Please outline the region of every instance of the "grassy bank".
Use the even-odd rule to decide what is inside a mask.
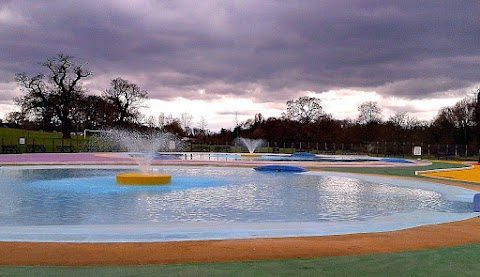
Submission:
[[[70,139],[63,139],[61,133],[54,133],[38,131],[34,131],[11,128],[0,128],[0,146],[5,146],[18,147],[18,149],[21,153],[30,152],[62,152],[62,150],[68,152],[73,151],[77,152],[83,150],[85,142],[84,138],[81,136],[74,136]],[[20,137],[25,139],[24,144],[20,144]]]

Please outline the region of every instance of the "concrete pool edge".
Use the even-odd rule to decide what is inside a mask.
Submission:
[[[476,217],[479,213],[459,214],[452,214],[439,215],[433,212],[418,213],[412,214],[401,214],[380,217],[366,222],[323,222],[319,223],[313,222],[258,223],[217,223],[167,224],[137,224],[105,225],[33,226],[12,227],[4,226],[0,232],[0,242],[33,242],[84,243],[145,243],[168,242],[201,241],[256,239],[279,238],[306,237],[333,236],[366,233],[376,233],[389,232],[436,224],[440,224],[465,220]]]
[[[218,262],[283,259],[357,255],[364,254],[373,254],[430,249],[480,243],[480,233],[477,229],[480,225],[480,218],[476,217],[471,219],[448,223],[422,226],[399,231],[316,237],[277,238],[175,242],[139,243],[40,243],[18,242],[0,242],[0,265],[20,265],[69,266],[92,265],[129,265],[152,264],[168,264],[202,262]]]

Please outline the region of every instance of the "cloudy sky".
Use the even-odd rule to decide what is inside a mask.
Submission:
[[[108,87],[111,79],[121,77],[135,83],[148,92],[150,109],[144,109],[145,114],[157,116],[161,112],[178,118],[183,112],[193,115],[195,125],[202,117],[206,119],[209,129],[232,128],[237,120],[241,122],[260,112],[265,116],[279,116],[286,110],[285,101],[307,95],[320,98],[325,112],[338,119],[356,118],[358,104],[368,100],[379,102],[384,119],[400,110],[420,119],[432,119],[440,108],[451,105],[480,87],[480,3],[476,0],[397,0],[301,0],[233,0],[229,1],[167,0],[150,1],[88,0],[76,1],[0,0],[0,117],[15,109],[12,99],[21,93],[14,81],[15,73],[25,72],[31,75],[46,71],[38,64],[61,53],[74,56],[76,62],[83,64],[95,74],[83,83],[90,93],[99,94]]]

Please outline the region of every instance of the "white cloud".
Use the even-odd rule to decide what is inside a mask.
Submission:
[[[0,7],[0,23],[4,25],[10,26],[17,26],[28,25],[29,23],[27,18],[21,14],[11,9],[7,6],[2,6],[4,7]]]
[[[324,92],[319,93],[315,92],[308,92],[307,96],[316,97],[322,100],[322,106],[325,113],[330,114],[336,119],[355,119],[358,115],[358,111],[357,109],[359,105],[366,101],[375,101],[380,102],[381,96],[375,92],[371,91],[359,91],[347,89],[343,89],[339,90],[331,90]]]
[[[160,113],[167,115],[171,115],[179,119],[182,113],[187,113],[193,116],[193,125],[196,126],[201,117],[205,118],[209,129],[213,131],[218,131],[222,128],[230,129],[234,128],[237,120],[240,123],[253,118],[256,113],[261,113],[265,118],[272,117],[280,117],[283,110],[279,109],[275,103],[256,103],[251,100],[253,99],[228,97],[222,97],[214,101],[198,100],[191,100],[183,98],[178,98],[171,101],[165,101],[154,99],[146,101],[150,108],[141,109],[143,113],[148,116],[154,116],[156,119]]]

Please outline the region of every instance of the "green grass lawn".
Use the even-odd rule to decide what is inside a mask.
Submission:
[[[207,263],[172,265],[113,266],[54,267],[42,267],[38,266],[24,267],[18,267],[6,266],[0,267],[0,276],[138,276],[450,276],[477,276],[480,271],[480,244],[466,246],[445,248],[433,250],[416,251],[384,254],[318,258],[312,259],[297,259],[266,261],[235,262],[221,263]]]
[[[37,131],[33,131],[20,129],[10,128],[0,128],[0,145],[15,145],[19,146],[22,153],[27,152],[27,145],[44,145],[46,152],[59,152],[61,146],[73,146],[76,152],[81,151],[84,147],[85,141],[82,136],[75,136],[70,139],[62,139],[62,133],[56,133]],[[25,145],[19,145],[19,138],[25,138]]]
[[[419,171],[436,169],[453,168],[467,167],[467,165],[456,163],[441,162],[437,161],[432,161],[432,165],[426,166],[404,167],[348,167],[343,168],[341,167],[321,167],[317,168],[325,171],[342,172],[356,173],[365,174],[378,174],[394,176],[409,177],[413,177],[424,178],[424,177],[415,175],[415,171]]]
[[[21,129],[11,128],[0,128],[0,138],[4,139],[10,143],[13,143],[18,142],[19,137],[23,137],[27,139],[61,139],[63,134],[59,133],[55,133],[39,131],[34,131]]]

